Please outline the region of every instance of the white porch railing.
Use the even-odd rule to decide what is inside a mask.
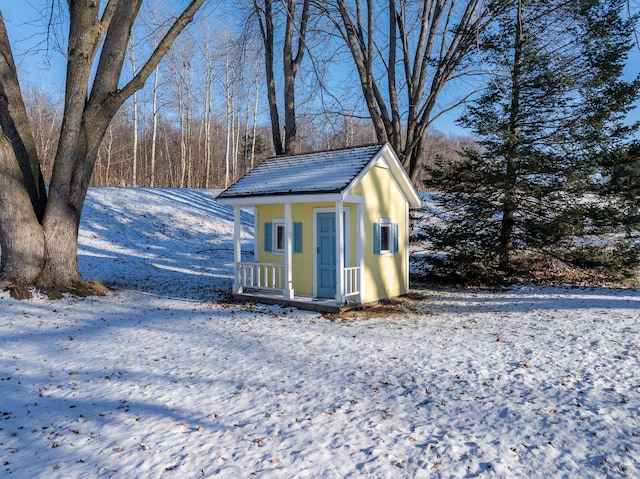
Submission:
[[[357,267],[348,267],[344,268],[344,283],[345,297],[356,296],[360,294],[361,284],[361,268],[356,266]]]
[[[283,277],[284,265],[280,264],[251,262],[236,263],[236,284],[244,288],[251,288],[278,291],[283,291],[284,287]]]
[[[281,292],[284,292],[284,265],[272,263],[246,262],[236,263],[236,284],[239,288],[246,289],[256,289]],[[344,299],[361,295],[361,267],[344,267],[343,283],[344,289]],[[356,297],[356,301],[361,300]]]

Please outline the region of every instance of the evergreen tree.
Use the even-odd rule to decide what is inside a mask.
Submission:
[[[427,234],[436,246],[448,253],[449,260],[459,269],[465,265],[491,272],[512,273],[515,268],[514,260],[526,252],[542,253],[580,266],[625,266],[624,272],[638,262],[632,237],[637,225],[637,195],[625,195],[624,191],[636,178],[623,188],[610,182],[614,170],[631,158],[617,152],[624,151],[625,142],[638,125],[626,126],[623,121],[640,91],[640,79],[628,83],[621,78],[632,40],[632,22],[622,17],[625,0],[514,0],[480,42],[483,62],[490,70],[490,80],[484,92],[459,122],[472,129],[479,139],[477,148],[464,150],[460,162],[446,165],[442,162],[429,170],[427,186],[442,193],[434,197],[447,218],[441,224],[428,229]]]

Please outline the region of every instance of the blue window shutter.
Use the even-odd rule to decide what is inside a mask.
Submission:
[[[294,237],[294,253],[302,253],[302,223],[293,223]]]
[[[374,254],[379,255],[380,253],[381,244],[381,240],[380,235],[381,235],[380,228],[380,224],[378,223],[374,223]]]
[[[398,224],[393,224],[393,251],[394,253],[399,251],[398,229]]]
[[[265,252],[271,252],[272,250],[272,223],[268,222],[269,223],[265,223],[264,236],[264,248]]]

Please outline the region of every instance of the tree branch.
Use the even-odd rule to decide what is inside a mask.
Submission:
[[[137,75],[119,91],[113,101],[120,105],[130,96],[136,91],[142,88],[146,81],[168,51],[175,40],[188,24],[192,22],[196,13],[200,9],[205,0],[192,0],[182,13],[176,20],[162,39],[150,57],[140,70]]]

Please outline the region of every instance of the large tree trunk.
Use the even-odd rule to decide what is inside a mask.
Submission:
[[[264,47],[268,99],[271,123],[271,130],[275,153],[278,155],[295,153],[297,133],[295,103],[295,82],[306,48],[306,36],[311,4],[310,0],[303,1],[299,24],[296,24],[296,0],[288,0],[282,4],[285,8],[285,33],[283,47],[284,102],[285,114],[284,132],[281,131],[275,81],[274,64],[274,17],[272,0],[263,0],[264,7],[254,0],[254,10],[258,17],[260,29]],[[294,33],[297,33],[297,44],[294,48]]]
[[[302,10],[300,23],[299,27],[294,25],[295,18],[296,4],[295,0],[287,0],[287,18],[285,30],[285,40],[283,50],[285,125],[284,152],[289,155],[296,152],[296,138],[297,134],[295,92],[295,82],[306,47],[305,40],[307,27],[309,16],[310,0],[304,0]],[[297,30],[298,34],[297,45],[295,55],[293,42],[294,30]]]
[[[0,245],[1,249],[0,280],[10,284],[29,284],[34,282],[38,276],[44,263],[44,235],[40,223],[43,217],[46,203],[46,195],[35,144],[22,97],[15,66],[4,21],[0,12],[0,94],[0,196]]]
[[[97,118],[88,113],[88,119],[83,117],[78,135],[67,151],[59,152],[75,165],[71,178],[62,182],[52,183],[43,225],[45,236],[45,265],[36,283],[43,290],[57,289],[64,290],[71,288],[75,289],[83,280],[78,268],[77,253],[78,236],[81,214],[100,143],[108,126],[109,121],[114,115],[107,115]]]
[[[49,194],[49,199],[43,223],[45,238],[45,265],[36,282],[37,286],[43,289],[55,289],[76,284],[82,281],[77,262],[77,241],[81,213],[88,186],[89,178],[97,156],[97,148],[93,158],[87,158],[87,126],[95,130],[99,129],[100,125],[94,125],[85,121],[85,110],[90,104],[86,100],[93,59],[101,37],[98,33],[100,25],[97,3],[83,9],[80,2],[70,3],[70,25],[64,113],[59,143],[53,170]],[[99,133],[101,140],[108,124],[108,120],[103,131]],[[73,32],[87,32],[83,36]],[[115,29],[115,23],[111,23],[110,29]]]
[[[100,144],[111,120],[125,100],[142,87],[178,35],[192,19],[205,0],[192,0],[170,28],[149,58],[132,80],[121,88],[119,83],[132,26],[143,0],[107,2],[100,17],[100,2],[86,1],[69,1],[69,33],[64,114],[48,197],[46,197],[32,133],[27,119],[4,21],[0,14],[0,126],[5,136],[0,138],[0,244],[1,248],[0,281],[24,286],[35,286],[48,291],[76,291],[84,289],[84,282],[78,269],[77,252],[78,234],[81,214]],[[94,71],[94,60],[100,50],[99,62]]]
[[[0,245],[2,257],[0,272],[0,279],[6,284],[29,284],[34,282],[39,275],[44,264],[44,233],[31,205],[29,196],[23,185],[23,178],[10,140],[5,135],[0,135],[0,192]],[[6,205],[14,205],[11,209]]]
[[[267,85],[267,92],[269,107],[271,126],[272,141],[276,155],[282,155],[284,152],[284,143],[282,139],[277,101],[274,62],[274,28],[273,21],[272,0],[264,0],[264,9],[258,2],[258,0],[254,0],[254,9],[258,17],[261,34],[264,46],[265,64],[265,70]]]

